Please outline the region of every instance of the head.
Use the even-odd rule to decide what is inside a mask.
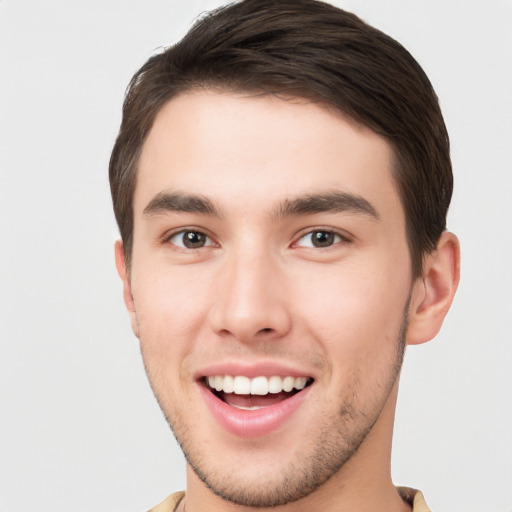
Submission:
[[[398,380],[405,344],[423,342],[435,336],[449,307],[459,278],[457,240],[443,230],[452,187],[448,140],[434,91],[420,67],[399,44],[350,14],[323,3],[307,0],[275,2],[249,0],[226,7],[202,18],[179,44],[150,59],[132,79],[125,101],[122,126],[112,154],[110,173],[114,206],[123,241],[116,245],[116,262],[124,284],[124,296],[153,390],[189,461],[188,500],[208,489],[226,501],[255,507],[284,505],[322,491],[328,496],[352,479],[364,486],[386,479]]]
[[[446,229],[446,216],[453,188],[448,136],[436,95],[428,78],[414,58],[398,42],[349,13],[322,2],[311,0],[294,0],[279,2],[250,0],[219,9],[201,18],[180,42],[151,58],[134,76],[128,88],[123,109],[123,120],[110,162],[110,180],[115,214],[119,226],[128,264],[131,260],[133,237],[133,196],[137,181],[137,166],[144,143],[157,114],[168,101],[185,91],[208,89],[264,95],[271,94],[304,98],[324,105],[347,116],[385,138],[393,149],[393,174],[406,217],[407,234],[414,278],[421,274],[423,257],[434,249],[441,234]]]

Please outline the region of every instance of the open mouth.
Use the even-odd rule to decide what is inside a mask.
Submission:
[[[205,385],[211,392],[226,404],[237,409],[248,410],[257,410],[277,404],[284,401],[300,392],[312,384],[313,380],[311,377],[275,376],[259,376],[252,378],[245,376],[217,375],[204,378]]]

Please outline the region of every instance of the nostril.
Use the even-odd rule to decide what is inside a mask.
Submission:
[[[259,331],[259,332],[264,333],[270,333],[274,330],[271,328],[264,328]]]

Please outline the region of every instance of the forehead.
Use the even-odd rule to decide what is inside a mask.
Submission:
[[[242,196],[247,207],[254,204],[261,210],[275,202],[304,193],[333,189],[358,195],[377,203],[385,199],[388,205],[402,211],[392,174],[393,152],[386,140],[369,129],[321,105],[299,98],[282,98],[271,95],[253,96],[211,91],[201,91],[182,94],[168,102],[159,113],[144,145],[140,160],[134,202],[135,215],[143,210],[154,196],[163,191],[176,190],[208,196],[218,203],[228,205]]]

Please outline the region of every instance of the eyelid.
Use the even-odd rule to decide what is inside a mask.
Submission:
[[[352,237],[344,231],[330,227],[316,226],[301,230],[298,235],[294,238],[294,242],[292,243],[292,247],[302,247],[318,249],[323,249],[325,250],[333,247],[341,243],[347,243],[352,241]],[[299,241],[306,237],[306,236],[311,235],[316,232],[320,232],[331,233],[341,239],[339,241],[335,241],[332,245],[324,247],[315,247],[312,245],[299,245]]]
[[[190,251],[213,247],[217,247],[219,244],[215,241],[213,236],[209,234],[207,230],[199,228],[192,226],[185,226],[187,227],[182,227],[166,232],[162,238],[162,243],[166,244],[167,243],[178,249]],[[172,238],[183,234],[188,232],[192,232],[197,233],[203,235],[208,239],[210,243],[208,243],[202,247],[194,248],[188,248],[171,242]]]

